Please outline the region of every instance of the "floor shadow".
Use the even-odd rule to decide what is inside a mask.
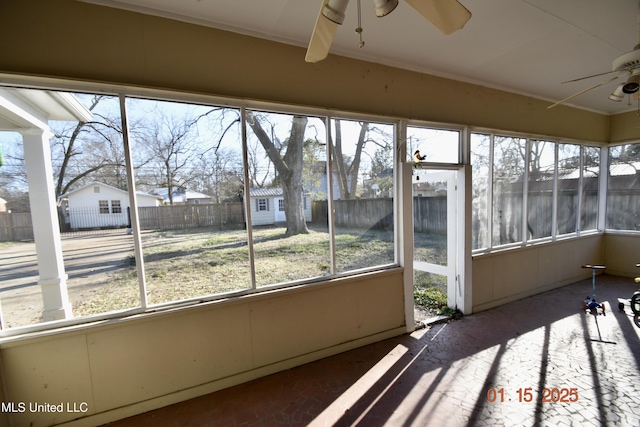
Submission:
[[[640,398],[627,390],[636,390],[633,380],[638,378],[638,334],[623,313],[608,313],[606,319],[600,318],[600,336],[593,317],[582,313],[581,301],[591,291],[591,281],[587,280],[421,331],[386,340],[172,406],[110,424],[110,427],[181,425],[241,425],[421,426],[532,425],[637,425],[640,419],[623,408],[640,407]],[[577,387],[580,397],[574,402],[540,402],[541,389]],[[620,277],[603,281],[598,293],[601,301],[631,290]],[[517,387],[531,387],[536,399],[529,402],[517,402]],[[491,388],[505,390],[501,401],[489,401],[487,391]],[[636,363],[619,376],[615,369],[619,360]],[[613,323],[619,324],[619,330],[611,329]]]

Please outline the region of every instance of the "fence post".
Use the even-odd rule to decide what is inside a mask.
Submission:
[[[11,213],[8,213],[7,215],[8,219],[7,223],[8,227],[8,233],[7,233],[9,242],[10,241],[12,241],[15,239],[13,223],[13,218]]]

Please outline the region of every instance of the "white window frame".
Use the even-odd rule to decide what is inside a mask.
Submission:
[[[604,152],[608,148],[602,144],[586,141],[581,141],[553,138],[546,136],[505,132],[481,128],[469,128],[470,134],[488,135],[490,139],[489,154],[488,192],[486,225],[488,234],[487,241],[487,247],[471,250],[474,256],[490,253],[494,251],[518,247],[524,247],[533,243],[527,236],[527,223],[528,211],[527,195],[529,181],[528,164],[532,140],[542,140],[556,143],[555,157],[553,191],[552,235],[541,238],[535,239],[535,243],[548,242],[604,232],[604,210],[606,206],[606,191],[601,190],[607,181],[603,179],[603,163],[607,158]],[[520,224],[522,237],[521,241],[500,245],[494,245],[492,240],[493,228],[492,208],[493,204],[493,172],[495,136],[521,138],[526,138],[525,168],[523,176],[522,219]],[[578,198],[578,205],[576,216],[575,232],[563,234],[558,234],[557,222],[558,214],[558,162],[559,148],[560,144],[571,144],[580,146]],[[600,171],[598,185],[598,207],[596,229],[581,230],[581,211],[582,207],[584,147],[598,147],[600,151]]]
[[[122,204],[120,200],[112,200],[110,201],[111,205],[111,213],[114,214],[120,214],[123,212],[122,208]]]
[[[256,199],[256,211],[259,212],[268,212],[269,210],[269,199],[267,198],[260,198]]]
[[[139,231],[133,167],[131,161],[126,110],[126,101],[128,97],[147,98],[189,103],[198,103],[210,105],[223,105],[229,108],[236,108],[241,114],[242,138],[246,149],[246,138],[244,130],[246,129],[245,114],[246,109],[259,109],[290,114],[302,114],[324,118],[326,123],[327,135],[330,135],[331,121],[334,118],[389,124],[394,126],[393,140],[396,148],[393,152],[394,172],[394,199],[400,203],[398,147],[402,143],[398,140],[400,120],[377,116],[350,113],[326,115],[326,110],[281,105],[273,103],[240,103],[236,100],[219,98],[211,96],[187,95],[175,92],[141,88],[135,89],[111,85],[63,81],[52,79],[42,80],[38,78],[31,79],[23,76],[13,76],[2,83],[8,86],[19,86],[27,81],[33,89],[109,94],[120,99],[120,104],[128,184],[130,189],[129,200],[131,208],[131,228]],[[255,288],[255,272],[253,266],[253,245],[249,244],[249,255],[254,285],[253,288],[223,295],[214,294],[209,296],[151,305],[147,304],[144,268],[144,261],[136,264],[140,289],[141,305],[137,307],[116,312],[99,314],[38,324],[17,328],[12,328],[0,331],[0,337],[35,331],[45,330],[92,322],[98,320],[123,317],[136,313],[145,313],[150,309],[155,310],[173,307],[177,305],[183,306],[190,303],[197,304],[202,302],[244,295],[255,292],[261,292],[292,286],[291,282]],[[388,264],[371,266],[336,274],[335,265],[335,248],[333,220],[329,208],[329,231],[332,263],[331,275],[317,279],[304,279],[295,283],[313,285],[319,281],[323,282],[338,277],[345,277],[399,267],[399,248],[402,244],[402,234],[399,228],[399,213],[396,209],[394,216],[394,261]],[[134,231],[134,250],[137,259],[143,260],[141,239],[138,233]],[[244,153],[244,163],[245,183],[248,183],[248,160],[245,148]],[[327,144],[327,170],[331,165],[330,144]],[[331,200],[332,176],[329,172],[328,179],[329,200]],[[250,225],[251,213],[247,208],[246,219]],[[251,227],[247,227],[249,242],[251,242]],[[267,209],[271,208],[267,197]],[[109,200],[105,200],[108,210]]]
[[[102,214],[109,214],[110,212],[109,205],[109,201],[107,200],[100,200],[98,201],[99,213]]]

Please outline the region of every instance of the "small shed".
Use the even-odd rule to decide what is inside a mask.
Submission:
[[[283,191],[281,188],[250,188],[251,220],[253,225],[272,225],[278,223],[286,222]],[[303,197],[305,220],[309,223],[312,219],[311,199],[309,194],[305,193]]]
[[[73,230],[96,228],[114,228],[130,226],[129,210],[130,206],[128,192],[101,182],[93,182],[62,195],[58,198],[66,224]],[[158,206],[162,204],[162,197],[138,192],[136,194],[138,207]]]

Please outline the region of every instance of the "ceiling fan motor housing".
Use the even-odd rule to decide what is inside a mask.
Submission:
[[[640,43],[634,47],[634,50],[626,53],[620,56],[613,61],[612,67],[613,71],[627,71],[631,72],[640,67]]]

